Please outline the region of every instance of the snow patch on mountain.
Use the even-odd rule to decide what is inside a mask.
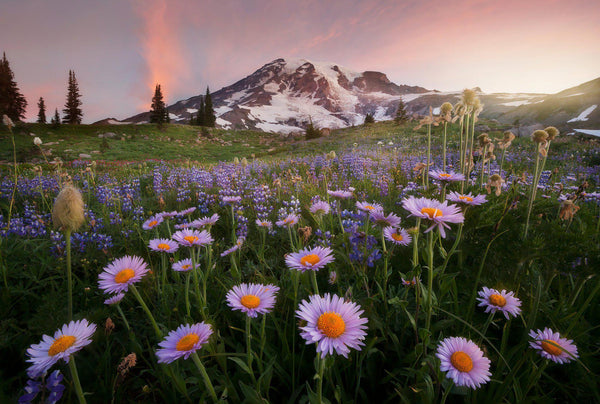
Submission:
[[[568,123],[580,121],[586,121],[588,120],[588,116],[597,108],[597,105],[592,105],[580,113],[577,117],[567,121]]]

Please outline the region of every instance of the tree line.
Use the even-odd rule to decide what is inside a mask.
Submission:
[[[25,113],[28,103],[18,86],[5,53],[0,62],[0,116],[6,115],[13,121],[22,121],[25,117]],[[67,98],[62,113],[62,119],[56,107],[53,117],[49,121],[55,127],[62,123],[69,124],[81,124],[83,115],[81,97],[75,71],[69,70],[69,75],[67,89]],[[200,103],[197,113],[191,117],[189,124],[210,127],[215,127],[216,119],[209,88],[207,87],[205,96],[200,96]],[[160,84],[156,84],[155,90],[150,109],[150,123],[156,123],[160,125],[164,123],[170,123],[169,111],[166,105]],[[38,112],[36,123],[47,124],[47,107],[44,98],[40,97],[37,104]]]

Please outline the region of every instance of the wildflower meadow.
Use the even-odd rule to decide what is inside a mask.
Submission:
[[[348,146],[335,152],[211,164],[199,162],[137,162],[119,166],[88,161],[51,161],[35,165],[15,162],[2,168],[0,180],[1,357],[0,402],[172,403],[177,402],[318,403],[396,403],[599,402],[600,298],[600,167],[594,153],[551,127],[518,139],[510,132],[479,133],[474,127],[482,107],[474,93],[466,90],[460,102],[409,126],[408,136],[389,131],[385,140]]]

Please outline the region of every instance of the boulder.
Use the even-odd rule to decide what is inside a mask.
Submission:
[[[90,154],[80,153],[79,156],[79,158],[86,159],[92,158],[91,157],[91,155]]]

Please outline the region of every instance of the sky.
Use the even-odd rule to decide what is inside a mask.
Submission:
[[[149,110],[156,82],[161,84],[167,105],[205,92],[208,85],[212,92],[232,84],[277,58],[302,58],[317,62],[332,62],[356,71],[381,71],[396,84],[418,85],[430,89],[451,91],[478,86],[485,92],[520,92],[553,93],[600,77],[600,0],[410,0],[406,1],[340,0],[201,0],[0,0],[0,51],[5,52],[18,85],[28,102],[26,120],[35,120],[39,96],[44,98],[49,116],[65,107],[69,69],[74,71],[80,88],[84,124],[109,117],[121,119]]]

